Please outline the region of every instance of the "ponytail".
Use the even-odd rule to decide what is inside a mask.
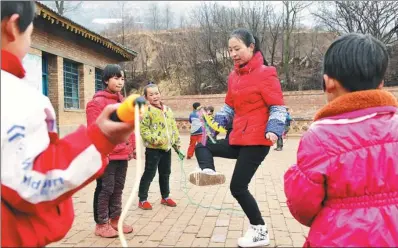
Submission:
[[[267,66],[268,66],[268,64],[263,53],[262,52],[260,48],[260,44],[259,39],[255,36],[253,36],[255,43],[254,53],[259,52],[260,52],[263,57],[263,64]]]

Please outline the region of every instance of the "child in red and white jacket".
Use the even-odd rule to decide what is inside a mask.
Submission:
[[[134,157],[135,143],[135,136],[131,135],[129,140],[118,145],[109,155],[109,164],[101,178],[97,178],[97,184],[94,195],[94,218],[96,225],[95,234],[102,237],[109,238],[118,236],[117,229],[118,221],[122,211],[122,193],[124,188],[127,171],[128,161]],[[103,71],[103,83],[107,89],[98,91],[87,105],[86,111],[87,117],[87,125],[94,123],[96,119],[101,112],[107,105],[123,102],[123,97],[120,93],[124,86],[124,72],[119,65],[111,64],[105,67]],[[128,225],[123,225],[123,233],[131,233],[134,229]]]
[[[1,0],[1,136],[1,247],[42,247],[63,238],[70,229],[74,219],[74,212],[72,198],[73,194],[102,174],[107,164],[107,154],[113,150],[116,144],[126,141],[133,131],[133,124],[112,122],[108,117],[117,109],[117,105],[110,105],[105,108],[94,123],[87,127],[82,126],[74,132],[61,139],[57,136],[56,129],[55,112],[48,98],[27,84],[25,80],[25,71],[21,63],[30,46],[35,12],[35,3],[31,1],[15,2]]]

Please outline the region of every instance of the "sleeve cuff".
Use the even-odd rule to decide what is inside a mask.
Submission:
[[[88,135],[99,152],[104,155],[108,155],[111,151],[112,152],[116,145],[112,144],[106,137],[99,128],[97,124],[93,123],[95,124],[91,124],[88,128]]]
[[[273,119],[269,120],[267,125],[266,132],[266,133],[271,132],[275,134],[279,137],[281,137],[285,129],[285,123],[276,119]]]

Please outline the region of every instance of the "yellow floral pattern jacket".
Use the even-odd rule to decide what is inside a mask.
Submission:
[[[165,152],[169,150],[175,145],[180,148],[180,137],[176,122],[172,110],[167,106],[162,104],[162,109],[149,105],[143,116],[140,127],[141,129],[141,135],[143,139],[145,147],[149,148],[165,150]]]

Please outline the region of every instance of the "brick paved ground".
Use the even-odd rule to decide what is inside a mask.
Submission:
[[[149,199],[153,206],[153,211],[145,211],[137,208],[137,203],[132,207],[126,222],[133,225],[135,231],[127,236],[129,246],[138,247],[236,247],[237,240],[246,230],[249,223],[246,217],[240,212],[202,208],[191,204],[188,198],[184,193],[184,179],[181,184],[181,168],[174,153],[171,178],[171,196],[179,205],[175,208],[171,208],[160,205],[160,198],[157,174],[151,185]],[[269,228],[271,242],[270,247],[283,246],[301,247],[304,242],[304,237],[309,229],[301,225],[292,217],[287,207],[283,187],[282,177],[284,172],[295,160],[298,138],[291,138],[286,142],[284,152],[272,151],[257,172],[249,187],[250,191],[254,194],[264,218]],[[92,183],[74,196],[76,218],[72,229],[62,241],[53,244],[48,247],[72,247],[121,247],[119,238],[109,239],[99,238],[94,235],[94,223],[92,211],[92,202],[95,183]],[[200,187],[187,183],[188,196],[196,203],[206,206],[241,209],[229,192],[229,184],[233,170],[234,160],[216,158],[215,162],[217,170],[225,173],[228,181],[222,186]],[[129,168],[124,195],[124,205],[133,187],[135,175],[135,161],[131,161]],[[187,174],[195,168],[197,160],[189,160],[185,162],[184,168]],[[183,145],[187,145],[189,138],[183,135]]]

